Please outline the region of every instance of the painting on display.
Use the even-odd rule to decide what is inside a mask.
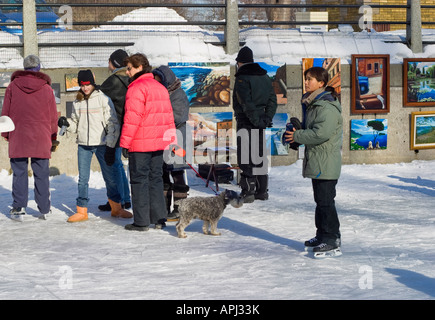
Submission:
[[[289,144],[285,145],[282,144],[282,136],[284,135],[286,127],[286,123],[288,122],[289,117],[287,113],[276,113],[272,120],[273,124],[273,128],[268,128],[265,130],[266,142],[267,149],[270,150],[270,155],[288,155],[289,149]]]
[[[410,147],[412,150],[421,149],[428,149],[435,148],[435,111],[425,112],[419,111],[421,112],[411,112],[411,142]]]
[[[65,74],[65,89],[67,92],[72,91],[78,91],[80,88],[78,82],[78,74]]]
[[[267,73],[271,80],[277,99],[277,104],[287,104],[287,95],[286,72],[286,65],[278,64],[271,64],[263,62],[257,62],[261,67],[267,71]]]
[[[231,97],[230,90],[230,64],[217,62],[191,63],[172,62],[167,64],[175,74],[181,81],[181,86],[187,95],[191,106],[226,106],[230,104]]]
[[[410,58],[408,59],[404,59],[403,64],[403,103],[405,107],[435,106],[435,58]]]
[[[352,87],[351,110],[353,114],[372,113],[389,113],[390,87],[389,71],[390,69],[390,55],[352,55],[352,72],[351,77]]]
[[[383,149],[387,149],[387,143],[388,119],[352,119],[351,122],[350,146],[350,150],[366,150]]]
[[[327,71],[329,76],[329,80],[327,86],[333,87],[338,96],[339,101],[341,102],[341,64],[339,58],[302,58],[302,66],[303,70],[302,71],[303,83],[306,81],[304,75],[305,71],[312,67],[322,67]],[[303,85],[303,94],[306,94],[305,86]]]
[[[234,136],[233,135],[233,112],[204,112],[202,113],[190,113],[188,123],[192,133],[191,135],[193,140],[193,155],[195,158],[195,163],[210,163],[216,159],[209,157],[220,154],[226,155],[234,153],[235,154],[236,149],[233,140]],[[227,162],[226,159],[220,159],[221,162]],[[190,135],[188,132],[188,140]]]

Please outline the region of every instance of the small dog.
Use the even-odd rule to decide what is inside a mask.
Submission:
[[[192,219],[200,219],[204,221],[203,228],[203,234],[209,234],[209,225],[210,227],[210,235],[221,235],[217,231],[217,226],[218,222],[222,216],[224,210],[229,203],[234,207],[238,208],[242,206],[243,202],[237,192],[226,189],[217,196],[207,197],[192,197],[177,201],[179,213],[179,220],[176,226],[178,237],[186,239],[187,235],[184,230],[190,223]]]

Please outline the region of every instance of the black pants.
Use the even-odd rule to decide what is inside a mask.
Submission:
[[[162,166],[163,164],[163,151],[156,151],[154,152],[135,152],[129,153],[129,167],[134,223],[140,226],[147,226],[151,224],[155,224],[167,217],[166,207],[163,190]]]
[[[312,183],[314,194],[314,199],[316,203],[315,216],[315,224],[317,229],[316,238],[330,245],[334,245],[339,238],[341,237],[339,229],[340,225],[335,205],[336,188],[337,180],[330,180],[312,179]]]

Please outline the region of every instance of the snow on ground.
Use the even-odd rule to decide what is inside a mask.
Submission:
[[[11,176],[4,170],[0,172],[0,244],[0,299],[114,299],[235,300],[338,299],[348,300],[395,299],[435,299],[434,245],[435,217],[433,213],[435,190],[435,161],[422,161],[385,165],[344,165],[337,189],[337,206],[341,223],[343,256],[335,258],[314,259],[304,251],[303,241],[314,236],[314,205],[310,180],[301,178],[301,160],[290,166],[270,168],[270,200],[246,204],[241,208],[227,208],[218,226],[222,236],[208,236],[201,233],[202,221],[196,220],[186,229],[188,236],[185,240],[177,237],[174,222],[162,230],[151,229],[143,233],[124,230],[123,226],[133,220],[112,219],[109,213],[99,212],[97,206],[106,201],[103,179],[98,171],[92,174],[90,185],[90,219],[86,222],[71,224],[65,221],[74,211],[78,178],[62,175],[51,177],[52,215],[46,222],[36,218],[38,213],[31,189],[27,216],[23,223],[10,220],[7,214],[11,203]],[[192,196],[210,196],[214,192],[191,170],[187,172]],[[235,184],[219,186],[239,190]],[[32,178],[29,185],[33,188]]]

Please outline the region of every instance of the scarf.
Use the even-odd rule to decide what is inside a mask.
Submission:
[[[310,94],[308,96],[306,95],[305,94],[301,101],[301,102],[307,106],[311,104],[318,95],[324,92],[326,88],[324,87],[322,87],[314,91]]]

